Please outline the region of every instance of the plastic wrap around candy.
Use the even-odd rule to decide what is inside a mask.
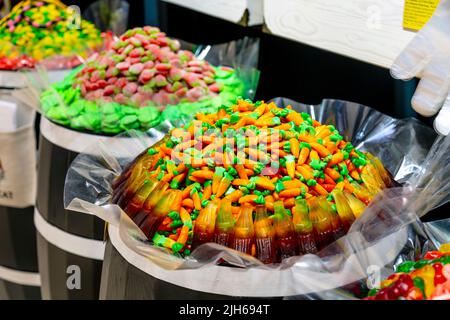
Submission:
[[[113,183],[113,203],[120,206],[154,244],[168,249],[173,253],[185,257],[201,244],[213,242],[253,256],[267,264],[276,263],[293,256],[317,252],[344,235],[377,194],[384,189],[397,186],[379,160],[369,153],[361,152],[343,138],[333,125],[323,125],[306,113],[298,113],[289,106],[280,109],[275,103],[253,102],[238,100],[234,106],[220,108],[218,112],[209,114],[199,113],[186,127],[173,129],[161,142],[142,153]]]
[[[195,113],[201,111],[215,112],[220,106],[232,104],[239,96],[253,98],[259,78],[259,73],[256,69],[259,44],[258,40],[248,38],[220,45],[198,47],[195,54],[191,51],[181,49],[180,41],[168,37],[156,27],[146,27],[129,30],[113,43],[110,49],[91,57],[84,66],[74,71],[63,81],[50,86],[44,85],[44,92],[39,96],[41,110],[44,115],[56,123],[78,130],[104,134],[115,134],[131,129],[146,130],[155,126],[165,120],[189,119]],[[42,81],[36,81],[31,87],[41,90]]]
[[[70,69],[78,65],[94,51],[101,48],[103,43],[100,32],[92,23],[82,20],[77,12],[57,0],[27,1],[21,2],[14,7],[11,12],[0,21],[0,69],[7,70],[29,69],[35,67],[37,63],[44,63],[48,69]]]
[[[169,254],[168,250],[151,245],[146,236],[118,206],[111,204],[113,193],[113,181],[124,172],[131,161],[152,145],[161,140],[172,126],[164,122],[165,128],[153,129],[144,134],[130,133],[105,146],[101,142],[76,159],[68,173],[65,191],[65,205],[72,210],[93,214],[119,227],[121,240],[133,251],[150,259],[147,270],[151,270],[151,265],[157,265],[167,270],[195,269],[201,267],[206,279],[204,283],[192,283],[180,276],[163,280],[179,285],[193,287],[197,290],[214,293],[241,296],[289,296],[332,289],[366,278],[369,266],[375,265],[385,266],[395,261],[408,243],[409,224],[417,222],[418,218],[448,199],[449,178],[437,179],[429,173],[435,171],[441,178],[449,176],[441,166],[448,148],[448,141],[441,146],[446,149],[433,149],[427,159],[426,155],[435,137],[434,133],[414,120],[396,120],[358,104],[329,100],[317,106],[308,106],[277,98],[278,105],[292,105],[294,110],[308,113],[317,121],[334,126],[349,141],[357,148],[378,156],[397,181],[404,183],[405,187],[391,189],[381,192],[351,227],[348,234],[314,255],[308,254],[301,257],[292,257],[277,265],[267,266],[250,255],[212,243],[203,244],[192,251],[190,256],[183,259]],[[220,261],[246,269],[245,273],[237,272],[235,268],[216,266]],[[241,224],[243,233],[247,232],[245,220],[250,220],[250,214]],[[163,202],[157,210],[165,208]]]

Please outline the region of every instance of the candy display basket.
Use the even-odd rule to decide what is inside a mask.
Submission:
[[[439,181],[432,180],[435,185],[416,190],[417,182],[428,177],[426,173],[440,163],[443,152],[431,154],[437,158],[429,160],[428,152],[435,137],[434,133],[414,120],[396,120],[367,107],[343,101],[327,100],[318,106],[304,105],[284,99],[276,99],[277,104],[283,106],[292,105],[295,109],[308,113],[319,122],[333,124],[355,146],[378,156],[399,183],[404,183],[405,187],[386,190],[380,194],[350,229],[349,234],[324,249],[317,255],[307,255],[287,259],[275,268],[264,266],[253,258],[215,244],[204,244],[194,250],[191,257],[184,260],[150,244],[147,238],[122,210],[110,202],[111,182],[129,162],[123,160],[123,151],[129,150],[131,160],[151,145],[150,136],[140,135],[124,144],[123,137],[107,145],[100,143],[91,147],[102,152],[102,157],[79,156],[69,170],[65,188],[65,204],[69,209],[98,216],[108,222],[111,242],[108,246],[107,262],[103,270],[101,297],[108,298],[108,291],[112,298],[135,297],[131,291],[125,291],[138,281],[131,277],[117,278],[123,272],[142,275],[134,267],[148,275],[149,289],[163,287],[167,283],[193,291],[185,294],[196,296],[202,293],[231,297],[289,297],[307,295],[318,292],[323,292],[348,285],[365,278],[367,268],[374,263],[389,264],[402,250],[409,238],[410,226],[442,200],[440,193],[430,197]],[[156,291],[144,293],[140,290],[137,296],[157,297]],[[430,202],[418,204],[415,200],[427,196]],[[115,269],[116,260],[124,269]],[[237,267],[223,266],[223,261]],[[122,258],[129,262],[124,264]]]
[[[205,300],[224,299],[229,300],[256,299],[260,298],[254,292],[252,296],[239,295],[239,290],[232,290],[229,286],[223,285],[223,280],[229,278],[232,274],[220,274],[219,270],[210,278],[209,269],[204,274],[199,270],[166,271],[153,264],[143,257],[129,249],[125,243],[120,239],[119,230],[115,227],[109,226],[109,239],[106,246],[100,293],[100,300],[128,300],[193,299]],[[442,234],[441,225],[448,225],[448,220],[424,223],[417,221],[412,223],[399,233],[404,233],[404,240],[408,239],[402,252],[395,260],[394,264],[398,264],[413,257],[419,252],[423,252],[439,246],[449,240],[447,232],[447,238],[439,238]],[[283,298],[299,300],[312,300],[319,299],[354,300],[359,298],[364,289],[366,279],[343,285],[336,284],[337,288],[328,287],[319,281],[311,292],[299,295],[289,295]],[[281,299],[284,292],[277,287],[274,280],[272,291],[273,297],[267,294],[270,289],[260,291],[266,293],[263,299]],[[203,292],[200,288],[207,288],[198,284],[215,280],[216,285],[210,286],[211,290],[218,290],[214,293]],[[238,279],[235,285],[239,286],[239,282],[250,276],[238,271],[232,275]],[[232,295],[227,295],[225,291],[220,291],[224,286]],[[386,248],[382,250],[387,250],[389,243],[385,242]],[[393,237],[398,241],[403,237]]]

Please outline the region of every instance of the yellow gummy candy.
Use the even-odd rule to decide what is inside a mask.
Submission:
[[[442,244],[439,250],[440,252],[445,253],[450,253],[450,244]]]
[[[431,265],[427,265],[422,268],[414,271],[410,274],[413,279],[419,277],[424,281],[425,293],[426,297],[431,297],[435,289],[434,280],[435,275],[435,271],[433,267]]]

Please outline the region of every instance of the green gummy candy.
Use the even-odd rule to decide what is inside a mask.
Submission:
[[[70,120],[70,126],[74,129],[80,129],[78,130],[87,129],[84,126],[84,124],[83,117],[81,116],[77,116],[79,117],[75,117]]]
[[[153,107],[147,107],[139,110],[139,114],[138,118],[140,122],[145,123],[149,123],[154,121],[158,119],[160,115],[160,111]]]
[[[155,245],[158,246],[162,246],[160,247],[164,246],[164,245],[166,241],[166,237],[163,236],[158,234],[159,233],[156,233],[152,240]]]
[[[113,103],[106,103],[101,105],[101,109],[102,113],[107,114],[114,114],[119,110],[120,106],[119,104]]]
[[[134,115],[128,115],[124,117],[123,117],[121,121],[121,125],[126,125],[124,126],[130,125],[136,122],[137,120],[138,122],[138,117]]]
[[[41,105],[44,112],[46,112],[50,109],[59,105],[59,101],[58,101],[57,97],[48,95],[41,100]]]
[[[99,113],[93,113],[89,114],[86,114],[80,117],[79,118],[80,122],[84,128],[94,131],[99,131],[100,129],[102,117],[103,116]]]
[[[94,102],[90,101],[85,101],[85,107],[86,113],[98,113],[99,111],[99,107]]]
[[[407,261],[401,264],[396,268],[396,272],[407,273],[408,273],[413,269],[415,262],[409,261]]]
[[[120,123],[120,127],[125,130],[136,129],[140,128],[139,127],[138,117],[134,115],[128,115],[124,117],[123,117]]]
[[[230,77],[234,73],[233,70],[224,70],[220,68],[216,68],[215,76],[218,78],[222,79],[226,79]]]
[[[137,109],[133,107],[126,106],[122,106],[122,108],[121,108],[123,113],[127,115],[136,115],[138,113],[138,109]]]
[[[175,243],[172,247],[172,249],[174,253],[178,253],[183,247],[183,245],[179,243]]]
[[[235,94],[228,92],[224,91],[219,94],[223,101],[225,102],[229,102],[234,103],[236,100],[237,96]]]
[[[66,113],[66,109],[67,108],[58,106],[49,109],[47,115],[48,117],[57,121],[64,121],[64,122],[68,120],[67,111]]]
[[[119,114],[115,113],[111,114],[105,115],[103,117],[103,126],[111,129],[118,126],[120,124],[121,118]]]
[[[68,113],[69,117],[74,117],[79,115],[83,113],[85,109],[84,102],[80,100],[78,100],[71,104],[68,108]]]

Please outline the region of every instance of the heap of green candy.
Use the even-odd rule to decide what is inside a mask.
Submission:
[[[197,112],[215,112],[221,105],[230,105],[240,96],[244,94],[245,86],[233,69],[226,67],[213,67],[208,62],[197,59],[191,51],[180,50],[179,42],[168,37],[157,28],[148,26],[129,30],[123,35],[107,50],[90,58],[86,64],[73,72],[61,82],[54,85],[41,96],[42,110],[47,117],[60,124],[79,130],[85,130],[99,133],[114,134],[131,129],[146,130],[155,126],[164,120],[178,120],[189,119]]]

